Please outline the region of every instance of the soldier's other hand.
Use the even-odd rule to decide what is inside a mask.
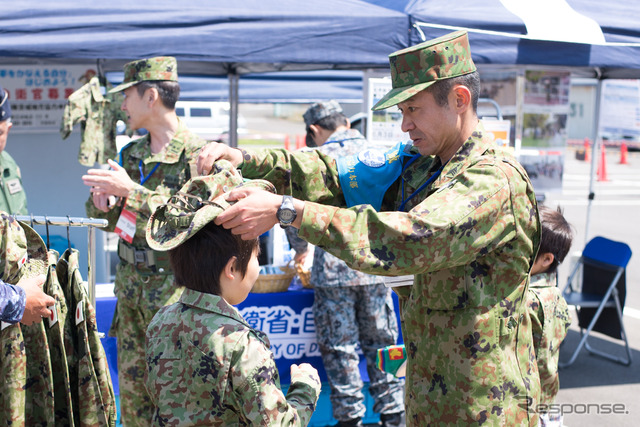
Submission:
[[[92,195],[93,202],[96,208],[104,212],[108,212],[109,211],[111,206],[110,207],[109,197],[114,197],[104,193],[100,193],[94,192]]]
[[[303,252],[299,252],[294,255],[294,262],[297,264],[304,264],[309,251],[307,250]]]
[[[25,310],[21,321],[20,322],[26,325],[30,325],[35,322],[39,322],[43,317],[48,317],[52,314],[48,307],[55,305],[55,299],[42,291],[42,285],[44,282],[46,277],[43,275],[39,275],[32,278],[23,278],[16,284],[25,290],[26,298]]]
[[[303,363],[298,365],[292,364],[290,368],[291,383],[299,382],[303,382],[307,383],[311,380],[316,381],[319,386],[320,380],[318,372],[313,366],[307,363]]]
[[[135,184],[131,179],[125,169],[112,160],[107,160],[111,170],[101,169],[89,169],[86,175],[82,176],[84,184],[92,188],[89,190],[93,193],[103,193],[123,197],[128,197]]]
[[[221,159],[228,160],[235,168],[242,163],[242,152],[238,149],[229,147],[229,146],[223,143],[211,142],[210,143],[201,148],[197,161],[197,171],[199,175],[207,175],[213,170],[213,166],[216,161]]]
[[[227,229],[231,229],[233,234],[240,235],[243,240],[250,240],[258,237],[269,230],[277,223],[276,213],[282,201],[282,196],[271,193],[254,187],[240,187],[231,191],[227,197],[226,201],[238,201],[215,218],[215,223],[222,226]]]

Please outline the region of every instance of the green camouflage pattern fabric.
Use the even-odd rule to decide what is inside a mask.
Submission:
[[[49,267],[43,288],[44,292],[53,297],[57,301],[55,306],[57,321],[52,326],[47,319],[47,337],[53,374],[54,400],[55,425],[74,425],[73,410],[73,404],[71,397],[69,367],[65,350],[64,333],[64,326],[69,310],[65,296],[59,281],[56,269],[59,258],[59,253],[51,248],[48,252]]]
[[[279,374],[266,334],[251,328],[238,311],[219,296],[185,289],[178,303],[162,308],[154,317],[147,331],[147,371],[146,384],[155,406],[153,425],[174,426],[208,425],[213,426],[250,425],[279,426],[307,426],[314,411],[321,387],[317,373],[309,371],[299,378],[293,379],[286,396],[282,393]]]
[[[162,274],[153,267],[149,268],[144,264],[130,264],[121,259],[116,270],[114,291],[118,300],[109,335],[118,337],[117,344],[118,370],[121,418],[127,425],[150,425],[153,408],[143,381],[145,366],[144,350],[146,329],[153,316],[162,306],[176,302],[183,289],[173,286],[173,277],[168,270]],[[121,164],[134,182],[140,182],[139,162],[143,161],[143,173],[148,174],[157,162],[161,164],[143,185],[137,185],[126,201],[126,208],[136,213],[136,229],[132,245],[140,250],[148,248],[145,234],[147,224],[152,212],[168,201],[172,194],[180,190],[191,177],[196,175],[195,163],[200,149],[206,144],[205,140],[188,130],[181,120],[172,142],[161,152],[153,155],[150,151],[148,135],[124,147],[121,153]],[[96,209],[90,196],[85,206],[88,217],[106,218],[109,223],[106,231],[113,231],[123,207],[119,205],[106,214]]]
[[[109,91],[111,93],[120,92],[134,85],[143,81],[178,81],[177,66],[177,60],[173,57],[168,57],[163,56],[146,59],[143,59],[127,63],[124,67],[124,79],[122,83]]]
[[[261,180],[248,181],[244,183],[241,175],[228,161],[220,160],[214,166],[212,174],[200,177],[194,177],[184,185],[182,189],[172,196],[167,203],[160,206],[151,216],[146,229],[146,239],[150,248],[160,251],[165,251],[175,248],[195,234],[214,219],[231,204],[225,200],[226,193],[239,186],[257,187],[274,193],[275,189],[269,182]]]
[[[552,405],[559,390],[558,364],[560,345],[566,336],[571,322],[571,318],[567,303],[563,296],[561,291],[556,285],[556,273],[532,275],[527,301],[527,306],[532,322],[532,331],[541,387],[540,405]]]
[[[0,170],[2,174],[0,177],[0,192],[2,195],[0,198],[0,211],[16,215],[27,215],[28,213],[26,194],[22,182],[20,169],[15,161],[5,149],[0,154]]]
[[[0,382],[0,418],[7,425],[14,425],[19,426],[26,425],[26,396],[24,386],[26,384],[27,366],[26,356],[21,326],[19,323],[8,325],[3,323],[3,327],[0,331],[0,374],[4,380]]]
[[[26,425],[53,425],[55,421],[54,412],[54,388],[52,368],[46,330],[45,321],[41,321],[30,325],[21,325],[24,340],[25,352],[27,363],[27,371],[25,387]],[[22,267],[24,271],[31,263],[32,271],[25,271],[24,277],[29,277],[38,273],[45,274],[48,269],[48,253],[45,245],[39,234],[25,223],[19,222],[24,231],[27,242],[27,250],[30,263]]]
[[[100,83],[98,77],[93,77],[89,82],[71,94],[68,99],[64,109],[60,130],[60,134],[63,140],[68,138],[76,124],[80,123],[81,139],[78,156],[78,160],[81,165],[90,167],[97,163],[106,164],[108,159],[115,159],[117,154],[116,137],[116,123],[120,120],[127,124],[127,114],[120,109],[124,98],[121,93],[103,95],[100,90]],[[108,83],[107,88],[112,87]]]
[[[350,267],[372,274],[395,276],[414,274],[413,286],[395,288],[400,300],[403,337],[408,355],[405,400],[407,424],[418,427],[430,424],[501,425],[537,425],[538,415],[530,408],[536,408],[540,392],[538,373],[532,341],[530,320],[525,307],[530,271],[540,240],[540,227],[534,190],[525,171],[510,152],[498,147],[480,123],[469,138],[445,166],[440,176],[408,203],[408,212],[396,212],[402,197],[399,182],[394,183],[386,193],[381,213],[366,204],[345,209],[335,161],[317,151],[291,153],[281,149],[244,151],[243,177],[267,179],[275,185],[278,192],[306,200],[299,236],[344,260]],[[406,194],[411,194],[441,166],[438,158],[422,157],[410,165],[404,173]]]
[[[437,81],[467,74],[476,71],[476,67],[472,60],[467,31],[457,31],[441,37],[395,52],[389,56],[392,85],[392,90],[377,102],[372,109],[379,110],[387,108],[406,100],[430,86]]]

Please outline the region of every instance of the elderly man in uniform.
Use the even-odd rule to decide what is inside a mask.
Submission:
[[[84,183],[91,188],[91,196],[86,205],[88,216],[109,219],[109,230],[119,234],[118,253],[120,260],[116,270],[115,293],[118,299],[111,331],[118,339],[118,370],[121,405],[121,417],[126,425],[151,425],[153,407],[144,385],[145,359],[145,335],[148,324],[159,309],[178,300],[183,289],[174,285],[166,254],[149,249],[145,236],[145,227],[152,212],[185,184],[195,172],[197,153],[207,142],[188,130],[175,113],[175,105],[180,93],[176,59],[172,57],[156,57],[130,62],[124,66],[124,82],[110,91],[115,92],[124,91],[125,99],[120,107],[126,112],[131,129],[146,129],[148,134],[124,147],[119,154],[119,163],[109,159],[110,170],[91,168],[83,178]]]
[[[9,132],[13,125],[11,119],[11,110],[7,92],[0,86],[0,170],[2,174],[0,177],[0,191],[3,195],[0,199],[0,210],[12,214],[26,215],[28,212],[26,195],[22,183],[20,169],[12,157],[5,149]]]
[[[315,290],[313,309],[316,334],[323,362],[331,388],[331,400],[334,418],[339,421],[337,426],[361,426],[366,410],[359,367],[358,344],[365,356],[369,378],[369,391],[374,401],[373,410],[380,414],[382,426],[404,426],[403,381],[378,369],[376,363],[376,349],[396,344],[398,336],[398,327],[390,290],[385,286],[383,277],[366,274],[349,268],[344,262],[320,248],[315,248],[311,278]],[[335,158],[357,153],[368,148],[368,142],[358,130],[350,128],[350,123],[338,102],[333,100],[312,104],[303,116],[307,131],[307,145]],[[295,227],[286,227],[285,231],[296,252],[296,259],[306,257],[307,243],[298,237]]]
[[[261,177],[273,182],[280,193],[295,197],[283,205],[281,196],[239,189],[231,193],[228,199],[241,199],[215,221],[248,239],[256,236],[284,219],[299,230],[299,236],[346,261],[350,267],[369,273],[393,276],[415,275],[412,285],[396,288],[400,299],[403,336],[408,354],[405,399],[407,425],[418,426],[441,424],[488,425],[537,425],[539,416],[535,411],[540,389],[529,321],[524,303],[529,283],[529,273],[541,238],[535,195],[526,173],[510,152],[497,146],[476,115],[480,79],[472,60],[466,32],[457,32],[390,54],[392,89],[374,107],[375,111],[397,105],[403,114],[402,129],[410,135],[412,143],[401,143],[383,155],[362,155],[337,161],[318,152],[290,153],[283,150],[242,151],[212,144],[201,153],[198,162],[200,172],[208,172],[214,160],[224,158],[241,167],[244,177]]]

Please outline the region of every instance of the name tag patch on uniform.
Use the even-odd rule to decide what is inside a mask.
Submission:
[[[123,209],[119,218],[116,224],[115,230],[114,230],[117,235],[128,243],[132,243],[135,234],[136,228],[136,214],[126,209]]]
[[[15,194],[22,191],[23,190],[19,179],[15,178],[7,181],[6,184],[10,194]]]
[[[56,306],[55,304],[52,305],[47,307],[51,312],[51,314],[48,319],[49,326],[50,328],[58,322],[58,318]]]

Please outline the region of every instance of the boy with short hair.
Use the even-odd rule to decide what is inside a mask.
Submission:
[[[234,306],[245,300],[259,274],[258,240],[245,240],[214,223],[213,219],[229,205],[224,199],[226,190],[238,184],[235,169],[225,173],[195,178],[165,205],[161,206],[151,217],[147,229],[147,239],[153,250],[168,250],[177,285],[186,287],[178,303],[160,309],[147,328],[147,366],[146,385],[155,407],[154,424],[171,425],[307,425],[314,411],[321,387],[317,371],[310,364],[292,365],[290,386],[286,398],[282,393],[277,369],[267,336],[249,325]],[[274,187],[267,183],[253,181],[245,185]]]
[[[540,204],[539,211],[542,231],[540,247],[532,269],[527,301],[527,306],[532,322],[532,329],[534,345],[541,386],[540,407],[540,426],[562,425],[562,415],[548,412],[549,405],[553,404],[559,389],[558,362],[559,356],[559,346],[566,336],[571,320],[567,304],[560,290],[557,286],[557,267],[563,261],[570,249],[573,235],[571,226],[564,217],[560,207],[555,210]]]

